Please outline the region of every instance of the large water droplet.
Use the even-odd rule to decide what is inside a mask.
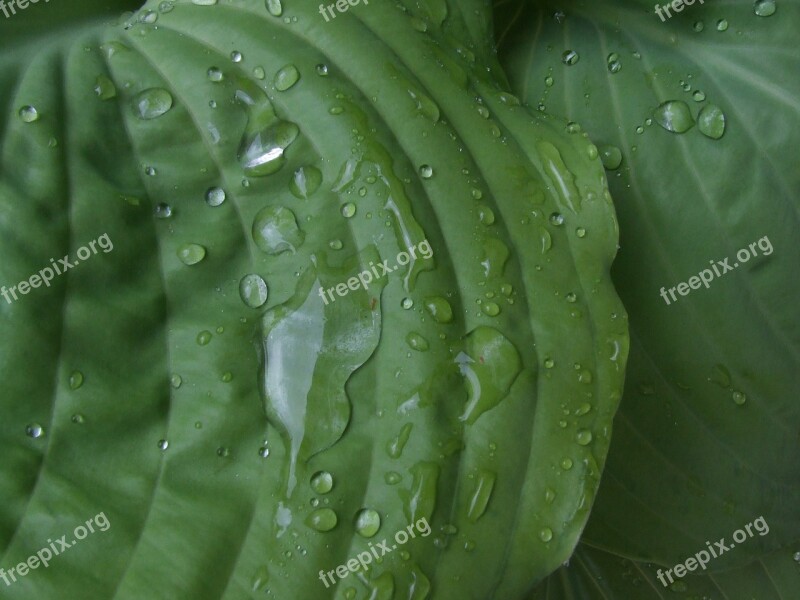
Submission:
[[[213,187],[207,190],[205,198],[208,205],[214,207],[220,206],[226,199],[226,195],[225,191],[221,188],[217,187]]]
[[[776,2],[773,0],[756,0],[754,4],[754,11],[757,16],[766,17],[773,15],[776,11]]]
[[[179,247],[177,253],[180,260],[186,265],[191,266],[199,263],[206,257],[206,248],[198,244],[190,243],[192,244],[185,244]]]
[[[410,490],[402,493],[404,513],[408,523],[415,523],[423,517],[430,521],[435,507],[437,495],[437,485],[439,474],[439,466],[434,463],[422,461],[414,465],[410,470],[413,476],[413,480]]]
[[[300,78],[300,73],[294,64],[288,64],[280,69],[276,74],[273,82],[277,91],[286,91],[295,85]]]
[[[355,521],[355,529],[358,534],[365,538],[371,538],[375,536],[379,530],[381,525],[381,519],[379,513],[372,509],[363,509],[357,513]]]
[[[725,131],[726,122],[724,113],[718,106],[710,104],[703,107],[698,116],[698,128],[703,135],[713,139],[718,139],[722,137]]]
[[[241,279],[239,287],[240,296],[242,300],[248,307],[256,309],[264,305],[268,298],[268,286],[262,277],[257,274],[248,274]]]
[[[562,55],[562,62],[566,65],[570,66],[575,65],[579,61],[580,57],[576,51],[572,50],[566,50]]]
[[[321,184],[323,179],[321,171],[313,166],[306,166],[298,169],[294,172],[293,177],[289,185],[290,190],[293,195],[298,198],[307,199],[317,191]]]
[[[326,471],[319,471],[312,476],[310,483],[311,487],[317,494],[321,494],[323,495],[328,493],[333,489],[334,482],[332,474]]]
[[[351,218],[356,215],[357,209],[355,203],[345,203],[341,208],[341,214],[346,218]]]
[[[31,123],[39,119],[39,114],[36,108],[29,105],[21,107],[18,114],[21,120],[26,123]]]
[[[622,153],[618,147],[611,145],[602,145],[599,149],[601,160],[606,170],[616,170],[621,165],[622,159]]]
[[[425,308],[438,323],[446,324],[451,322],[453,318],[453,314],[452,307],[446,299],[438,296],[425,298]]]
[[[295,252],[305,239],[305,235],[298,227],[295,215],[290,209],[280,206],[270,206],[263,209],[256,214],[252,228],[252,236],[257,246],[266,253],[276,255],[286,251]]]
[[[268,11],[272,16],[278,17],[282,15],[283,9],[282,5],[281,0],[266,0],[265,4]]]
[[[311,513],[306,520],[306,524],[318,531],[323,532],[328,532],[335,528],[338,522],[338,518],[335,512],[329,508],[320,508]]]
[[[578,431],[576,435],[576,439],[577,443],[584,446],[588,445],[592,441],[593,437],[591,431],[584,429]]]
[[[663,103],[654,110],[653,117],[657,123],[667,131],[678,133],[684,133],[693,127],[695,123],[688,106],[684,101],[671,100]]]
[[[725,19],[721,19],[717,21],[717,23],[716,27],[718,31],[723,32],[727,30],[729,25],[728,26],[728,21]]]
[[[479,474],[475,489],[470,499],[467,516],[470,521],[476,523],[485,512],[492,494],[496,479],[496,473],[486,470],[482,470]]]
[[[406,341],[411,348],[415,350],[423,352],[429,350],[429,343],[427,339],[420,334],[415,332],[410,332],[406,337]]]
[[[136,95],[133,102],[136,113],[139,118],[146,120],[154,119],[163,115],[171,109],[173,105],[173,97],[166,89],[160,88],[150,88]]]
[[[37,423],[30,423],[26,428],[26,435],[32,438],[37,439],[44,435],[44,430],[42,426]]]

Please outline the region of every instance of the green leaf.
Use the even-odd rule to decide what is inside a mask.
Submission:
[[[0,171],[0,285],[15,286],[61,257],[81,259],[75,268],[9,302],[0,301],[3,459],[0,463],[0,565],[11,567],[102,511],[111,526],[89,535],[44,570],[34,570],[4,589],[7,598],[244,598],[375,598],[519,597],[571,555],[589,514],[609,445],[610,425],[620,399],[628,344],[627,318],[609,279],[619,232],[596,148],[585,137],[566,134],[564,121],[528,112],[505,90],[481,31],[490,23],[484,2],[358,3],[327,22],[312,3],[261,1],[215,2],[151,3],[111,25],[67,13],[57,36],[55,16],[44,17],[43,34],[14,43],[2,56]],[[403,545],[330,589],[319,579],[385,540]],[[415,537],[404,543],[394,535],[411,527]],[[92,252],[99,239],[113,248]]]
[[[794,300],[800,291],[795,274],[800,255],[798,228],[800,177],[795,158],[800,110],[800,81],[786,74],[798,72],[800,57],[793,50],[800,19],[800,2],[779,0],[774,16],[757,16],[752,1],[694,4],[662,23],[649,3],[570,0],[566,2],[497,2],[496,17],[501,59],[517,92],[529,103],[579,123],[599,147],[609,165],[609,183],[620,216],[621,250],[612,275],[631,317],[632,347],[630,367],[605,477],[585,539],[590,543],[624,556],[670,564],[762,515],[770,525],[770,534],[719,558],[713,569],[746,564],[767,551],[785,546],[800,535],[800,462],[798,458],[800,335]],[[665,300],[660,293],[712,266],[720,271],[709,284]],[[565,65],[563,52],[576,51],[578,62]],[[718,110],[725,116],[724,136],[719,134]],[[733,271],[722,272],[726,256]]]
[[[583,600],[589,598],[636,600],[650,600],[656,598],[669,598],[679,600],[703,599],[708,600],[781,600],[794,594],[800,581],[795,550],[785,549],[770,553],[745,566],[719,573],[705,574],[698,565],[694,565],[695,572],[670,580],[665,573],[666,569],[657,565],[629,560],[581,543],[567,566],[560,568],[530,594],[527,600]]]

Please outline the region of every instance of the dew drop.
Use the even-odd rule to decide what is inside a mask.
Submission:
[[[231,61],[235,63],[239,63],[243,61],[243,56],[241,52],[237,51],[233,51],[230,55],[230,57]]]
[[[392,471],[385,473],[384,480],[389,485],[396,485],[402,480],[402,476],[399,473]]]
[[[453,319],[453,313],[451,305],[445,298],[437,296],[425,298],[425,308],[435,321],[442,324],[450,323]]]
[[[622,161],[622,153],[618,147],[611,145],[604,145],[599,147],[600,158],[605,169],[610,170],[614,170],[618,169]]]
[[[173,374],[170,379],[170,383],[173,388],[175,389],[179,389],[181,387],[182,383],[182,378],[181,376],[177,374]]]
[[[133,102],[136,113],[138,117],[144,120],[148,120],[157,118],[163,115],[171,109],[173,105],[173,97],[168,91],[162,88],[151,88],[141,92],[135,96]]]
[[[544,527],[546,528],[541,529],[539,533],[539,539],[543,542],[547,542],[551,541],[553,537],[553,533],[550,528]]]
[[[552,369],[555,365],[555,361],[552,358],[548,357],[543,362],[544,367],[548,369]]]
[[[280,206],[268,206],[257,213],[252,226],[252,236],[257,246],[264,252],[271,255],[277,255],[287,251],[294,253],[299,246],[304,242],[305,235],[298,227],[295,215],[290,209]]]
[[[615,53],[610,53],[607,58],[607,67],[609,72],[613,74],[619,72],[621,69],[621,64],[619,60],[619,54]]]
[[[590,430],[582,429],[577,432],[576,436],[576,440],[579,445],[585,446],[591,443],[593,436]]]
[[[116,97],[117,92],[116,87],[110,78],[102,74],[97,76],[95,82],[94,91],[97,97],[103,100],[108,100]]]
[[[406,341],[409,346],[413,349],[417,351],[423,352],[429,350],[429,342],[421,334],[414,332],[410,332],[406,337]]]
[[[296,197],[302,199],[307,199],[318,190],[322,182],[323,177],[321,171],[313,166],[305,166],[298,169],[294,172],[293,177],[289,184],[290,191]]]
[[[164,0],[158,5],[158,9],[160,13],[165,14],[171,12],[174,8],[174,2],[171,0]]]
[[[169,442],[164,439],[160,439],[157,445],[158,447],[161,451],[165,451],[167,450],[169,446]]]
[[[420,175],[423,179],[430,179],[433,175],[433,168],[426,164],[419,167],[419,171]]]
[[[170,205],[162,202],[157,204],[154,208],[154,216],[159,219],[167,219],[171,217],[173,212]]]
[[[700,90],[695,90],[692,95],[693,99],[697,102],[701,102],[705,100],[706,96],[704,92]]]
[[[727,30],[729,25],[726,19],[721,19],[717,21],[716,28],[718,31],[723,32]]]
[[[745,404],[747,399],[745,393],[738,391],[733,391],[732,395],[732,399],[735,404],[740,406]]]
[[[663,103],[654,110],[653,117],[658,124],[663,128],[668,131],[676,133],[684,133],[693,127],[695,123],[691,115],[691,111],[686,103],[682,101],[672,100]]]
[[[323,77],[327,76],[329,72],[328,66],[324,64],[318,64],[315,68],[316,74],[322,77]]]
[[[258,455],[262,458],[268,458],[270,454],[270,451],[268,447],[264,446],[261,446],[258,451]]]
[[[76,413],[71,416],[71,421],[73,424],[77,424],[79,425],[85,423],[85,416],[80,413]]]
[[[329,508],[320,508],[311,513],[306,520],[307,525],[320,532],[328,532],[335,528],[338,522],[338,518],[335,512]]]
[[[192,244],[185,244],[179,247],[177,254],[179,258],[185,265],[190,266],[197,264],[205,258],[206,254],[206,248],[198,244],[190,243]]]
[[[579,228],[576,228],[576,236],[579,238],[583,238],[585,237],[587,232],[585,228],[581,227],[577,227]]]
[[[270,15],[277,17],[281,16],[283,11],[281,0],[266,0],[265,4],[268,11]]]
[[[341,214],[346,218],[350,218],[354,217],[357,211],[355,203],[347,203],[342,206],[341,210]]]
[[[757,16],[766,17],[773,15],[776,11],[776,2],[773,0],[756,0],[754,3],[754,12]]]
[[[44,434],[44,429],[40,424],[36,423],[30,423],[26,428],[26,435],[34,439],[41,438]]]
[[[414,306],[414,302],[411,298],[407,297],[401,301],[401,307],[406,310],[410,309]]]
[[[548,88],[553,86],[554,85],[554,81],[553,77],[549,76],[547,76],[544,81],[545,84]]]
[[[379,530],[381,525],[381,519],[379,513],[372,509],[363,509],[357,513],[355,521],[355,529],[358,534],[365,538],[371,538],[375,536]]]
[[[709,104],[703,107],[698,116],[698,129],[704,135],[712,139],[719,139],[724,135],[726,123],[725,115],[718,106]]]
[[[557,212],[555,212],[550,215],[549,220],[551,224],[558,226],[562,225],[564,222],[564,218],[562,214]]]
[[[277,72],[273,81],[276,90],[281,91],[286,91],[295,85],[300,78],[300,73],[296,66],[292,64],[288,64],[283,67]]]
[[[219,206],[226,201],[226,195],[225,191],[221,188],[217,187],[213,187],[208,189],[205,196],[206,202],[209,206],[215,207]]]
[[[205,346],[209,344],[212,338],[212,332],[205,330],[198,334],[196,340],[197,344],[201,346]]]
[[[310,481],[311,488],[318,494],[327,494],[332,490],[334,482],[332,474],[326,471],[319,471],[313,475]]]
[[[221,82],[224,78],[224,74],[219,68],[215,67],[208,68],[207,75],[208,79],[213,82]]]
[[[579,61],[580,57],[576,51],[572,50],[566,50],[562,55],[562,61],[565,65],[569,66],[573,66]]]
[[[702,21],[696,21],[693,25],[693,30],[696,32],[702,32],[704,29],[704,22]]]
[[[264,279],[259,274],[247,274],[240,280],[239,289],[240,296],[245,305],[251,308],[257,309],[264,305],[268,298],[268,287]]]
[[[40,116],[36,108],[29,105],[21,107],[18,114],[21,120],[26,123],[30,123],[34,122],[40,118]]]
[[[561,461],[560,465],[563,470],[570,470],[573,466],[573,462],[570,458],[564,457]]]
[[[153,24],[157,21],[158,17],[158,13],[152,10],[143,10],[139,16],[139,22],[143,24]]]
[[[69,377],[69,385],[72,390],[77,390],[83,385],[84,381],[84,376],[81,371],[73,371]]]
[[[496,303],[492,302],[482,304],[482,311],[487,315],[492,317],[497,316],[500,312],[500,307]]]

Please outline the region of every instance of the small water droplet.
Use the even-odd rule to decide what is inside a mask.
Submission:
[[[311,513],[306,520],[307,525],[320,532],[328,532],[335,528],[338,522],[338,518],[335,512],[329,508],[320,508]]]
[[[555,361],[551,358],[547,356],[543,362],[544,367],[548,369],[552,369],[555,365]]]
[[[310,481],[311,488],[317,493],[322,495],[328,493],[332,490],[334,482],[332,474],[326,471],[319,471],[313,475]]]
[[[268,298],[268,287],[264,279],[259,274],[248,274],[243,277],[240,282],[239,289],[241,299],[248,307],[256,309],[264,305]]]
[[[173,374],[170,379],[171,386],[175,389],[179,389],[181,387],[182,383],[182,378],[181,376],[177,374]]]
[[[414,306],[414,302],[411,298],[407,297],[402,299],[401,303],[401,307],[406,310],[410,309]]]
[[[355,215],[357,211],[355,203],[347,203],[342,206],[341,210],[341,214],[346,218],[351,218]]]
[[[565,297],[566,301],[572,303],[576,302],[577,300],[577,296],[574,292],[570,292],[565,295]]]
[[[209,344],[212,338],[212,332],[205,330],[198,334],[196,340],[197,344],[201,346],[205,346]]]
[[[704,22],[702,21],[696,21],[693,25],[693,30],[696,32],[702,32],[704,29]]]
[[[621,165],[622,159],[622,153],[618,147],[611,145],[604,145],[599,148],[601,160],[605,169],[610,170],[616,170]]]
[[[323,177],[321,171],[315,167],[310,166],[301,167],[294,172],[293,177],[289,184],[290,191],[296,197],[302,199],[307,199],[318,190],[322,182]]]
[[[566,126],[566,130],[567,132],[573,134],[582,132],[581,131],[581,126],[577,123],[571,121],[569,122],[568,122]]]
[[[172,209],[170,205],[162,202],[157,204],[154,208],[154,216],[159,219],[166,219],[172,217]]]
[[[610,53],[607,58],[607,67],[609,72],[613,74],[619,72],[621,69],[621,64],[619,60],[619,53]]]
[[[30,423],[26,428],[26,435],[34,439],[38,439],[44,435],[44,429],[40,424],[36,423]]]
[[[695,90],[692,95],[693,99],[697,102],[701,102],[705,100],[706,96],[704,92],[700,90]]]
[[[684,101],[671,100],[663,103],[655,109],[653,116],[656,122],[663,128],[668,131],[676,133],[684,133],[693,127],[695,123],[688,106]]]
[[[70,374],[69,379],[69,385],[72,390],[77,390],[83,385],[84,381],[84,376],[81,371],[76,370]]]
[[[139,118],[145,120],[155,119],[163,115],[171,109],[173,105],[173,97],[168,91],[162,88],[150,88],[141,92],[134,97],[133,102],[136,113]]]
[[[152,10],[143,10],[140,14],[138,19],[140,23],[145,24],[153,24],[157,21],[158,17],[158,13]]]
[[[544,527],[546,528],[541,529],[539,533],[539,537],[541,541],[546,542],[544,543],[551,541],[553,537],[553,533],[550,528]]]
[[[433,175],[433,169],[429,165],[425,164],[421,166],[420,165],[419,170],[420,176],[425,179],[430,179]]]
[[[381,519],[379,513],[372,509],[363,509],[356,514],[355,524],[356,532],[364,538],[371,538],[375,536],[379,530],[381,525]]]
[[[343,248],[343,244],[341,240],[337,239],[336,239],[329,241],[329,247],[334,250],[340,250]]]
[[[719,107],[715,105],[710,104],[703,107],[698,116],[698,128],[701,133],[706,136],[713,139],[719,139],[724,135],[726,123],[725,115]]]
[[[230,57],[231,61],[235,63],[239,63],[243,61],[243,56],[241,52],[237,51],[233,51],[230,55]]]
[[[388,485],[396,485],[402,480],[402,476],[399,473],[392,471],[386,473],[384,477],[385,481]]]
[[[776,11],[776,2],[773,0],[756,0],[754,3],[754,12],[757,16],[766,17],[773,15]]]
[[[208,79],[213,82],[221,82],[224,78],[224,74],[219,68],[215,67],[208,68],[207,75]]]
[[[274,78],[273,83],[277,91],[286,91],[295,85],[300,78],[300,73],[296,66],[292,64],[287,64],[278,71]]]
[[[554,84],[554,80],[552,76],[546,76],[544,80],[545,86],[549,88],[553,86]]]
[[[717,21],[716,28],[718,31],[723,32],[727,30],[729,25],[726,19],[721,19]]]
[[[217,187],[213,187],[208,189],[205,196],[206,202],[209,206],[215,207],[219,206],[226,201],[226,195],[225,191],[221,188]]]
[[[557,212],[555,212],[550,215],[549,219],[550,223],[557,226],[561,226],[564,222],[564,218],[562,214]]]
[[[95,82],[94,91],[98,98],[105,101],[116,97],[116,87],[111,79],[102,74],[97,76]]]
[[[322,77],[326,77],[329,73],[329,69],[327,65],[323,64],[317,64],[315,68],[316,74]]]
[[[145,174],[150,177],[157,175],[157,170],[153,167],[148,165],[145,169]]]
[[[77,424],[79,425],[85,423],[85,416],[80,413],[76,413],[71,416],[71,421],[73,424]]]
[[[733,391],[732,395],[732,399],[734,403],[740,406],[745,404],[747,399],[745,394],[740,391]]]
[[[406,341],[409,346],[413,349],[417,351],[423,352],[429,350],[429,344],[428,340],[418,333],[414,332],[410,332],[406,337]]]
[[[191,243],[189,244],[185,244],[179,247],[177,254],[179,258],[185,265],[190,266],[197,264],[205,258],[206,254],[206,248],[198,244]]]
[[[171,0],[164,0],[158,5],[158,9],[160,13],[165,14],[171,12],[174,8],[174,2]]]
[[[270,451],[268,447],[264,446],[261,446],[258,451],[258,455],[262,458],[268,458],[270,454]]]
[[[165,451],[167,450],[169,446],[169,442],[164,439],[160,439],[157,445],[160,450]]]
[[[29,105],[21,107],[18,114],[21,120],[26,123],[30,123],[34,122],[40,118],[40,116],[36,108]]]
[[[500,312],[500,308],[497,303],[491,302],[482,304],[482,311],[489,316],[497,316]]]
[[[576,440],[579,445],[585,446],[591,443],[593,436],[590,430],[582,429],[577,432],[576,436]]]
[[[580,57],[576,51],[572,50],[566,50],[562,55],[562,61],[565,65],[569,66],[573,66],[579,61]]]
[[[230,456],[230,449],[224,446],[222,446],[217,449],[216,453],[218,457],[222,458],[226,458]]]
[[[281,0],[266,0],[265,4],[268,11],[272,16],[278,17],[282,15],[283,9],[282,5]]]
[[[566,457],[561,460],[560,465],[563,470],[570,470],[573,466],[573,461],[569,458]]]

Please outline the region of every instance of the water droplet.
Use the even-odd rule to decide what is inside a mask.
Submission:
[[[32,438],[37,439],[44,435],[44,429],[40,424],[36,423],[30,423],[26,428],[26,435]]]
[[[576,294],[572,292],[568,292],[565,296],[566,301],[572,303],[576,302],[577,298]]]
[[[239,289],[241,299],[248,307],[256,309],[264,305],[268,298],[268,287],[264,279],[259,274],[248,274],[243,277],[240,282]]]
[[[151,88],[143,91],[134,97],[133,103],[137,116],[144,120],[148,120],[157,118],[163,115],[171,109],[173,105],[173,97],[168,91],[162,88]]]
[[[148,176],[152,177],[156,175],[157,174],[157,170],[153,167],[148,165],[145,169],[145,174]]]
[[[225,383],[230,383],[233,379],[233,374],[230,372],[226,372],[221,376],[221,381]]]
[[[182,378],[181,376],[177,374],[173,374],[170,379],[171,386],[175,389],[179,389],[181,387],[182,383]]]
[[[693,25],[693,30],[696,32],[702,32],[704,29],[704,22],[702,21],[696,21]]]
[[[541,541],[546,542],[544,543],[551,541],[553,537],[553,533],[550,528],[544,527],[546,528],[541,529],[539,533],[539,537]]]
[[[224,78],[224,74],[219,68],[215,67],[208,68],[207,75],[208,79],[213,82],[221,82]]]
[[[208,189],[205,196],[206,202],[209,206],[215,207],[219,206],[226,201],[226,195],[225,191],[221,188],[217,187],[213,187]]]
[[[619,54],[615,53],[610,53],[607,58],[607,67],[609,72],[613,74],[619,72],[621,68],[621,64],[619,60]]]
[[[553,77],[549,76],[547,76],[544,80],[546,87],[552,87],[554,83],[554,81]]]
[[[318,64],[315,68],[316,73],[320,76],[324,77],[328,75],[329,71],[328,66],[324,64]]]
[[[713,139],[720,139],[723,135],[725,131],[726,121],[725,116],[721,109],[715,105],[709,104],[702,108],[698,116],[698,128],[703,135]]]
[[[71,416],[71,421],[73,424],[77,424],[79,425],[85,423],[85,416],[80,413],[76,413]]]
[[[475,489],[470,499],[467,515],[468,519],[474,523],[478,521],[485,512],[493,492],[496,480],[496,473],[486,470],[482,470],[479,474]]]
[[[356,514],[355,524],[356,532],[364,538],[371,538],[375,536],[379,530],[381,525],[381,519],[379,513],[372,509],[363,509]]]
[[[562,225],[564,222],[564,218],[562,214],[557,212],[555,212],[550,215],[549,220],[551,224],[558,226]]]
[[[691,112],[686,102],[674,100],[665,102],[655,109],[653,115],[656,122],[663,128],[668,131],[676,133],[684,133],[693,127],[695,123],[691,115]]]
[[[483,303],[482,308],[483,312],[489,316],[497,316],[500,312],[500,307],[495,303],[493,302]]]
[[[165,14],[171,12],[174,8],[174,2],[171,0],[164,0],[158,5],[158,9],[160,13]]]
[[[18,114],[21,120],[26,123],[31,123],[39,119],[40,115],[35,107],[28,105],[21,107]]]
[[[410,309],[414,306],[414,302],[411,298],[407,297],[402,299],[401,303],[401,307],[406,310]]]
[[[706,96],[704,92],[700,90],[695,90],[692,95],[693,99],[697,102],[701,102],[705,100]]]
[[[84,381],[84,376],[81,371],[73,371],[69,377],[69,387],[73,390],[77,390],[83,385]]]
[[[555,365],[555,361],[551,358],[547,357],[543,362],[544,367],[548,369],[552,369]]]
[[[425,307],[428,312],[438,323],[446,324],[452,322],[453,316],[452,307],[446,299],[442,297],[435,296],[425,298]],[[413,306],[413,301],[411,305]]]
[[[295,85],[300,78],[300,73],[294,64],[288,64],[283,67],[277,72],[273,81],[276,90],[281,91],[286,91]]]
[[[637,126],[635,130],[636,133],[639,134],[643,134],[644,130],[644,127],[640,126]]]
[[[566,126],[566,130],[567,132],[573,134],[582,132],[581,131],[581,126],[577,123],[573,122],[569,121]]]
[[[384,478],[386,483],[389,485],[396,485],[402,480],[402,476],[399,473],[392,471],[386,473]]]
[[[490,113],[488,109],[484,106],[480,105],[476,108],[479,114],[482,118],[487,119],[490,117]]]
[[[98,98],[102,100],[108,100],[116,97],[117,90],[113,81],[103,74],[97,76],[95,82],[94,91]]]
[[[570,470],[573,466],[573,461],[569,458],[566,457],[561,460],[560,465],[563,470]]]
[[[757,16],[766,17],[773,15],[776,11],[776,2],[773,0],[756,0],[754,3],[754,11]]]
[[[328,532],[335,528],[338,522],[338,518],[335,512],[329,508],[320,508],[311,513],[306,520],[307,525],[320,532]]]
[[[280,206],[270,206],[263,209],[256,214],[252,228],[252,236],[257,246],[267,254],[276,255],[286,251],[294,252],[304,241],[305,235],[298,227],[295,215],[290,209]]]
[[[794,561],[800,563],[800,551],[794,553],[793,558]]]
[[[230,57],[231,61],[235,63],[239,63],[243,61],[243,56],[241,52],[237,51],[233,51],[230,55]]]
[[[727,30],[728,28],[728,24],[727,20],[723,19],[721,19],[717,21],[716,28],[718,31],[723,32]]]
[[[265,4],[268,11],[272,16],[278,17],[282,15],[283,9],[282,5],[281,0],[266,0]]]
[[[230,456],[230,449],[224,446],[222,446],[217,449],[216,453],[218,457],[222,458],[226,458]]]
[[[587,232],[585,228],[581,227],[577,227],[579,228],[576,228],[576,236],[579,238],[583,238],[585,237]]]
[[[547,504],[552,504],[556,496],[556,493],[552,488],[548,487],[545,491],[545,500]]]
[[[740,406],[745,404],[747,399],[745,393],[738,391],[733,391],[732,395],[732,399],[734,403]]]
[[[191,0],[193,4],[200,6],[211,6],[216,5],[217,1],[218,0]]]
[[[326,471],[319,471],[313,475],[310,481],[311,488],[318,494],[324,495],[330,492],[333,488],[334,482],[332,474]]]
[[[592,407],[590,403],[586,402],[580,405],[573,413],[577,416],[582,416],[590,412]]]
[[[355,203],[347,203],[342,206],[341,210],[341,214],[346,218],[352,218],[356,213],[357,209]]]
[[[198,345],[203,346],[208,345],[212,338],[212,332],[205,330],[198,334],[196,340]]]
[[[425,164],[421,166],[420,165],[419,170],[420,176],[425,179],[430,179],[433,175],[433,169],[429,165]]]
[[[157,445],[160,450],[165,451],[167,450],[169,446],[169,442],[164,439],[160,439]]]
[[[154,208],[154,216],[159,219],[166,219],[172,217],[172,209],[170,205],[162,202],[157,204]]]
[[[261,446],[258,451],[258,455],[262,458],[268,458],[270,454],[270,451],[268,447],[264,446]]]
[[[157,21],[158,17],[158,13],[152,10],[143,10],[140,14],[138,19],[140,23],[145,24],[153,24]]]
[[[622,153],[618,147],[611,145],[604,145],[599,148],[601,160],[605,169],[610,170],[616,170],[621,165],[622,159]]]
[[[591,443],[593,436],[590,430],[582,429],[577,432],[576,436],[576,440],[579,445],[585,446]]]
[[[386,445],[386,452],[391,458],[396,459],[400,457],[410,437],[413,427],[413,423],[406,423],[401,429],[398,435],[388,441]]]
[[[321,171],[313,166],[306,166],[300,168],[295,171],[289,185],[291,193],[297,198],[306,199],[315,193],[321,185],[323,177]]]
[[[406,341],[411,348],[418,351],[427,351],[429,348],[429,342],[421,334],[414,332],[410,332],[406,337]]]
[[[337,239],[336,239],[329,241],[329,247],[334,250],[340,250],[343,248],[343,244],[341,240]]]
[[[178,248],[177,255],[181,261],[186,265],[189,266],[197,264],[205,258],[206,254],[206,248],[198,244],[190,243],[192,244],[184,244]]]
[[[579,61],[580,57],[576,51],[572,50],[566,50],[562,55],[562,62],[566,65],[570,66],[575,65]]]

